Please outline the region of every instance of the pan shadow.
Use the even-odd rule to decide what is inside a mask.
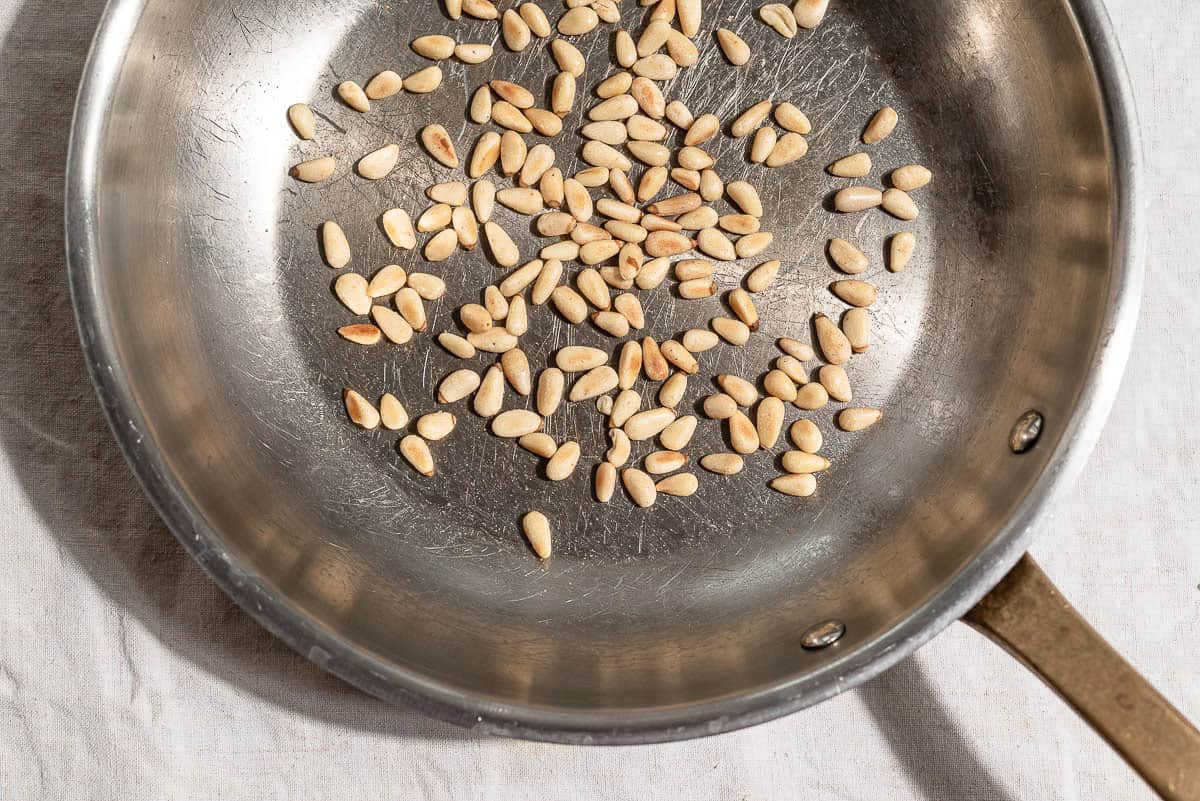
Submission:
[[[0,305],[0,368],[6,380],[0,398],[0,446],[31,506],[62,553],[107,596],[118,615],[127,615],[170,649],[200,669],[287,711],[345,727],[405,737],[436,739],[477,737],[468,731],[374,699],[315,667],[259,626],[216,587],[165,528],[129,470],[109,430],[87,376],[73,317],[65,268],[62,207],[64,170],[72,111],[70,101],[44,103],[46,97],[73,98],[104,0],[85,0],[66,15],[52,0],[29,0],[22,5],[0,48],[0,68],[16,96],[0,110],[0,138],[14,157],[0,187],[0,217],[20,246],[6,249],[0,260],[0,279],[7,288],[6,303]]]
[[[1016,797],[993,775],[979,757],[972,744],[961,732],[936,697],[923,666],[914,658],[908,658],[855,690],[875,721],[884,740],[914,786],[920,788],[923,798],[933,801],[958,801],[965,798],[974,801],[1016,801]]]

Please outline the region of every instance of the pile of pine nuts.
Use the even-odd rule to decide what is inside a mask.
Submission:
[[[717,136],[750,137],[749,161],[772,169],[804,158],[813,124],[795,104],[762,99],[728,122],[708,112],[697,117],[678,99],[667,100],[658,85],[699,60],[695,41],[703,26],[702,0],[640,0],[651,8],[637,38],[623,28],[614,30],[615,71],[598,81],[581,130],[584,169],[566,177],[545,139],[562,135],[562,119],[579,101],[586,60],[569,40],[622,20],[615,0],[569,0],[555,27],[532,1],[501,12],[491,0],[443,0],[448,17],[496,20],[506,49],[521,52],[538,39],[549,39],[549,59],[557,68],[544,109],[529,88],[495,79],[473,91],[467,116],[485,130],[464,161],[445,127],[433,123],[421,129],[420,140],[431,159],[463,176],[426,187],[432,205],[414,219],[402,208],[384,210],[381,225],[394,248],[415,252],[420,234],[429,234],[419,252],[432,265],[483,244],[492,261],[510,272],[456,312],[462,334],[447,320],[435,341],[459,360],[497,357],[483,372],[465,366],[442,377],[435,388],[438,405],[468,402],[494,433],[543,458],[546,479],[559,482],[572,475],[583,455],[576,441],[557,442],[542,429],[563,404],[592,400],[608,419],[610,446],[594,469],[594,499],[608,504],[619,481],[636,507],[651,507],[659,495],[689,497],[700,487],[686,451],[699,420],[677,411],[705,352],[722,344],[740,348],[760,329],[754,296],[768,288],[785,265],[771,258],[746,271],[743,285],[723,295],[730,312],[669,341],[639,335],[646,321],[638,294],[654,291],[673,273],[681,300],[715,296],[714,265],[766,254],[774,237],[759,227],[764,211],[759,190],[749,181],[722,182],[704,145]],[[764,397],[753,380],[725,373],[714,377],[720,391],[702,400],[703,414],[724,424],[732,451],[701,455],[702,469],[721,477],[741,472],[746,457],[775,447],[783,432],[786,403],[808,411],[853,398],[846,365],[871,345],[869,308],[877,298],[877,287],[854,277],[868,269],[869,258],[851,242],[837,237],[828,242],[829,258],[848,277],[831,283],[830,291],[849,307],[840,324],[820,313],[813,317],[817,348],[789,338],[778,339],[779,355],[760,378]],[[423,303],[440,298],[447,288],[438,276],[390,264],[369,277],[345,271],[334,282],[335,297],[359,320],[337,329],[340,336],[356,345],[405,344],[431,327]],[[459,419],[451,411],[432,410],[413,419],[396,396],[385,392],[377,403],[347,387],[343,400],[350,420],[365,429],[404,431],[397,450],[418,474],[435,475],[434,444],[452,435]],[[570,346],[559,349],[536,374],[521,344],[533,308],[548,304],[571,325],[589,322],[613,340],[613,348]],[[892,170],[889,188],[847,185],[833,197],[837,213],[857,213],[878,207],[899,220],[915,220],[919,210],[910,192],[929,184],[932,173],[918,164]],[[816,491],[816,474],[829,468],[819,427],[803,417],[790,425],[782,472],[769,485],[784,495],[807,496]],[[393,94],[434,92],[442,85],[443,71],[435,64],[403,77],[388,69],[361,86],[349,80],[336,88],[343,103],[362,114]],[[798,0],[792,8],[776,2],[757,10],[762,23],[786,39],[822,23],[830,0]],[[415,38],[410,48],[425,59],[481,63],[493,57],[493,46],[435,34]],[[549,240],[536,257],[523,263],[517,244],[493,217],[496,204],[533,219],[537,234]],[[321,228],[322,257],[333,270],[345,270],[353,251],[339,223],[329,220]],[[366,180],[385,179],[396,167],[401,149],[392,142],[360,157],[354,169]],[[530,546],[541,559],[551,554],[551,524],[541,512],[531,510],[521,521]],[[711,33],[734,70],[751,61],[751,45],[724,27]],[[838,178],[866,179],[874,164],[866,151],[845,155],[825,168]],[[886,106],[866,122],[861,141],[870,146],[888,137],[898,124],[897,112]],[[321,183],[336,173],[335,156],[296,163],[290,174],[301,182]],[[880,409],[846,406],[835,417],[844,431],[860,431],[881,420]],[[915,235],[902,231],[890,239],[887,269],[902,271],[915,252]],[[317,121],[307,105],[289,107],[289,121],[300,139],[314,139]],[[659,446],[636,467],[629,464],[635,443],[656,440]],[[504,408],[506,389],[533,399],[533,408]],[[645,409],[642,394],[656,384],[658,402]],[[811,381],[806,367],[819,353],[824,363]],[[683,133],[678,147],[672,147],[670,124]],[[629,175],[636,160],[644,166],[636,183]],[[578,261],[572,286],[565,267]],[[726,214],[713,207],[724,198]]]

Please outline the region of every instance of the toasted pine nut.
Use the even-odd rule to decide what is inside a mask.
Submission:
[[[499,13],[494,4],[491,0],[462,0],[462,8],[463,12],[470,16],[480,19],[498,19]]]
[[[656,231],[649,234],[643,246],[646,254],[654,258],[674,256],[687,252],[695,246],[695,242],[687,237],[672,231]]]
[[[630,94],[635,100],[642,111],[648,116],[655,119],[661,119],[665,113],[666,102],[659,87],[651,80],[643,76],[638,76],[631,81]]]
[[[445,128],[439,124],[433,124],[424,127],[421,132],[421,140],[426,149],[433,158],[445,166],[456,169],[459,163],[453,142]]]
[[[580,457],[580,445],[574,441],[566,441],[560,445],[548,461],[546,465],[546,477],[552,481],[561,481],[567,479],[574,471]]]
[[[753,422],[743,413],[739,410],[727,419],[727,423],[730,442],[735,452],[745,455],[757,451],[760,446],[760,442],[757,430]]]
[[[529,26],[519,14],[511,8],[503,13],[501,20],[501,32],[506,46],[511,50],[519,52],[527,48],[532,38],[532,32]]]
[[[403,87],[407,92],[418,94],[430,93],[439,87],[443,78],[443,73],[440,67],[435,65],[416,71],[403,79]]]
[[[801,27],[808,29],[817,27],[823,19],[828,7],[829,0],[796,0],[792,10],[797,23]]]
[[[684,299],[701,299],[713,296],[717,292],[718,288],[717,283],[710,278],[697,278],[681,281],[678,287],[680,297]]]
[[[565,383],[565,379],[563,371],[556,367],[550,367],[540,373],[538,381],[536,399],[536,406],[538,413],[544,417],[549,417],[556,412],[562,400]]]
[[[550,525],[545,515],[537,511],[529,511],[522,517],[522,531],[530,546],[539,559],[546,559],[550,557],[552,552],[552,538]]]
[[[403,82],[400,76],[392,70],[385,70],[372,77],[364,88],[364,93],[368,99],[375,100],[392,96],[400,92],[403,87]]]
[[[508,300],[503,295],[496,286],[490,285],[485,288],[483,295],[484,300],[483,305],[493,321],[498,322],[506,318],[509,308]]]
[[[852,351],[851,345],[841,330],[826,316],[818,313],[814,318],[814,324],[819,346],[828,363],[836,365],[843,364],[848,361]]]
[[[580,295],[566,285],[560,285],[553,290],[551,298],[557,311],[569,322],[577,325],[587,318],[587,308],[586,303]]]
[[[662,353],[658,344],[653,338],[647,336],[642,339],[641,347],[642,353],[642,366],[648,380],[657,382],[665,380],[669,372],[668,364]]]
[[[496,124],[507,129],[511,132],[515,132],[520,134],[529,133],[533,130],[533,124],[519,108],[504,100],[493,102],[492,109],[492,121]]]
[[[631,388],[636,381],[637,376],[642,367],[642,350],[640,345],[635,339],[624,343],[619,355],[617,372],[618,376],[618,387],[623,390]]]
[[[434,475],[435,471],[432,455],[427,443],[419,435],[412,434],[402,438],[398,445],[398,449],[401,454],[417,472],[428,477]]]
[[[653,452],[647,455],[644,460],[645,471],[652,475],[669,473],[681,469],[688,461],[688,456],[680,452],[666,450]]]
[[[380,341],[382,332],[375,324],[357,323],[337,328],[337,333],[346,340],[360,345],[375,345]]]
[[[501,136],[493,131],[487,131],[481,135],[472,151],[468,166],[467,175],[472,178],[477,178],[485,173],[495,165],[500,156]]]

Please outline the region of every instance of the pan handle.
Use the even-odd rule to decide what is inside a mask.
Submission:
[[[1014,655],[1066,700],[1134,769],[1162,798],[1172,801],[1200,801],[1200,733],[1136,671],[1069,604],[1027,553],[1004,579],[962,618]]]

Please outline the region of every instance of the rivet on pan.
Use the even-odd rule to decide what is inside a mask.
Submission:
[[[1028,451],[1036,444],[1043,430],[1044,418],[1042,414],[1036,410],[1031,409],[1020,416],[1014,426],[1010,435],[1009,445],[1013,452],[1019,454]]]
[[[839,621],[830,620],[812,626],[802,635],[801,644],[806,649],[815,650],[827,647],[838,641],[845,634],[845,625]]]

